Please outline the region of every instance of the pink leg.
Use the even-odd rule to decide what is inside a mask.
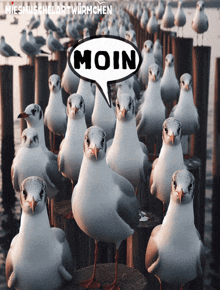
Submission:
[[[118,257],[119,259],[118,249],[116,249],[115,264],[115,278],[112,284],[110,285],[104,285],[103,288],[105,290],[120,290],[120,288],[117,284],[118,267]]]

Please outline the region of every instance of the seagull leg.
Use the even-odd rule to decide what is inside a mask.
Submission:
[[[120,288],[117,284],[118,267],[118,257],[119,259],[118,249],[116,249],[115,264],[115,278],[112,284],[110,285],[104,285],[103,288],[105,290],[120,290]]]
[[[183,286],[182,284],[180,290],[183,290]]]
[[[162,284],[160,282],[160,286],[159,290],[162,290]]]
[[[203,33],[202,35],[202,47],[203,45]]]
[[[91,278],[87,280],[80,282],[79,285],[84,288],[87,289],[101,288],[101,284],[96,280],[95,276],[96,268],[98,257],[98,245],[96,240],[95,242],[95,256],[94,265],[93,274]]]

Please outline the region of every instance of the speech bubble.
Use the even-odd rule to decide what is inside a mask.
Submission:
[[[137,47],[132,42],[120,37],[108,35],[102,35],[100,36],[94,36],[81,40],[72,47],[68,59],[69,66],[75,75],[87,81],[95,82],[100,90],[109,107],[111,107],[110,94],[107,86],[112,82],[120,82],[132,76],[137,72],[141,65],[141,53]]]

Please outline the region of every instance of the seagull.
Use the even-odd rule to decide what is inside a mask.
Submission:
[[[12,241],[7,255],[5,268],[6,274],[7,286],[10,288],[14,287],[19,290],[24,289],[58,290],[67,281],[71,281],[73,277],[69,274],[73,272],[73,262],[69,245],[66,239],[64,231],[58,228],[50,228],[47,212],[46,201],[47,192],[44,180],[36,176],[32,176],[25,179],[21,185],[20,201],[22,210],[20,226],[19,232]]]
[[[158,5],[156,8],[155,12],[157,20],[161,20],[164,14],[165,8],[162,0],[159,0]]]
[[[68,56],[70,52],[72,47],[69,47],[67,50],[67,60],[65,69],[62,75],[61,86],[69,95],[75,93],[76,93],[77,89],[78,89],[79,81],[80,78],[75,74],[72,71],[69,66],[68,60]]]
[[[107,141],[113,138],[114,136],[116,122],[116,118],[115,113],[112,107],[109,107],[98,87],[99,86],[96,86],[96,90],[94,107],[93,112],[91,117],[92,123],[92,125],[101,127],[105,132],[106,134],[106,139]]]
[[[179,82],[178,81],[175,74],[174,65],[174,57],[172,54],[168,54],[165,59],[165,68],[161,81],[161,94],[162,100],[166,103],[170,103],[178,99],[180,92]]]
[[[178,104],[174,106],[170,114],[170,117],[173,117],[177,119],[181,122],[182,126],[182,135],[184,135],[185,139],[183,138],[187,144],[187,145],[182,144],[185,154],[185,146],[188,147],[188,135],[191,135],[199,131],[200,126],[199,123],[199,117],[197,109],[195,105],[194,104],[192,86],[192,78],[190,74],[186,73],[181,76],[180,81],[180,85],[181,89]]]
[[[155,14],[154,10],[151,10],[151,15],[147,24],[146,28],[148,33],[152,35],[158,31],[158,24]]]
[[[148,83],[148,81],[149,67],[150,65],[155,63],[155,60],[153,52],[153,44],[151,40],[148,40],[144,42],[143,59],[141,66],[138,73],[138,77],[139,79],[145,87]]]
[[[28,28],[30,24],[36,20],[36,19],[34,14],[28,22],[29,22],[27,26]]]
[[[33,56],[37,55],[41,53],[43,53],[48,54],[48,53],[42,50],[38,47],[33,45],[31,42],[27,41],[26,34],[26,30],[23,29],[21,32],[20,47],[23,53],[24,53],[28,56],[30,57]]]
[[[8,57],[15,56],[21,57],[20,54],[19,54],[13,50],[13,48],[5,42],[5,37],[3,36],[1,36],[0,49],[0,54],[5,57],[7,63],[7,61]]]
[[[37,47],[40,48],[46,44],[46,42],[45,38],[41,36],[37,37],[34,37],[32,31],[30,31],[28,32],[29,40],[29,41],[32,45]]]
[[[95,97],[93,93],[92,94],[92,90],[91,83],[88,81],[86,81],[81,78],[80,79],[77,91],[76,93],[82,95],[83,98],[85,103],[85,116],[87,127],[91,126],[91,118],[93,110],[94,105],[94,101]]]
[[[119,36],[117,27],[115,21],[115,19],[111,19],[108,21],[108,25],[109,35],[118,36]]]
[[[49,158],[45,153],[40,145],[39,135],[35,129],[31,128],[27,128],[22,132],[21,141],[21,145],[13,161],[11,169],[11,174],[13,187],[16,192],[20,192],[22,183],[25,178],[32,176],[36,176],[40,177],[44,179],[47,185],[47,195],[50,200],[55,197],[62,185],[62,177],[58,170],[56,162],[52,162]]]
[[[131,30],[126,31],[125,35],[125,39],[129,40],[131,42],[137,47],[138,46],[137,44],[136,37],[136,33],[133,29],[129,29]]]
[[[149,79],[148,86],[142,97],[143,101],[139,108],[138,112],[136,116],[136,122],[138,135],[139,137],[143,136],[143,137],[149,134],[157,134],[161,133],[162,126],[164,121],[166,117],[166,108],[161,98],[160,85],[160,67],[155,63],[149,66]]]
[[[40,25],[41,22],[40,15],[38,15],[37,19],[36,19],[28,25],[28,29],[33,30],[33,29],[37,29]]]
[[[182,290],[184,284],[194,279],[199,275],[202,275],[204,268],[206,258],[205,249],[200,236],[194,224],[194,213],[193,204],[194,196],[193,192],[195,184],[194,176],[189,171],[183,170],[179,170],[175,172],[170,180],[171,186],[170,203],[167,212],[162,224],[154,228],[151,234],[148,244],[145,257],[145,266],[148,272],[154,274],[158,279],[160,283],[164,281],[171,284],[181,286]],[[159,289],[163,289],[161,285]]]
[[[139,141],[136,128],[135,117],[135,110],[134,101],[132,97],[127,93],[122,93],[117,97],[116,104],[116,112],[117,120],[115,134],[112,144],[107,150],[106,161],[108,165],[113,170],[120,175],[128,179],[133,186],[135,190],[137,196],[137,186],[141,183],[145,183],[151,168],[148,158],[148,152],[147,148],[143,143]]]
[[[125,25],[125,23],[124,19],[121,19],[119,23],[119,36],[123,38],[125,37],[126,30]]]
[[[90,37],[90,33],[88,28],[86,26],[83,30],[83,39]]]
[[[53,53],[57,51],[65,51],[66,49],[59,41],[58,39],[54,38],[53,33],[53,31],[51,30],[48,31],[48,36],[46,42],[48,48],[51,52],[53,57]],[[54,55],[55,57],[55,54]]]
[[[149,19],[148,11],[146,7],[144,7],[142,15],[140,20],[140,24],[141,28],[145,30]]]
[[[174,15],[172,11],[172,2],[170,1],[169,0],[166,4],[166,6],[164,14],[162,18],[162,23],[164,28],[172,28],[174,25]]]
[[[208,18],[206,14],[205,15],[204,6],[204,2],[200,0],[200,1],[197,2],[196,12],[192,21],[192,28],[197,34],[197,44],[198,42],[198,34],[202,34],[202,41],[203,39],[203,33],[207,31],[209,26]]]
[[[84,134],[87,129],[85,118],[85,104],[82,96],[78,94],[73,94],[68,97],[67,103],[67,112],[68,118],[66,134],[60,146],[60,150],[58,154],[58,167],[63,176],[70,179],[72,183],[73,187],[74,187],[78,180],[79,172],[83,157],[83,152]]]
[[[80,38],[79,35],[78,31],[75,26],[74,28],[72,25],[72,21],[70,18],[67,23],[66,29],[66,33],[68,37],[72,39],[77,40]]]
[[[183,7],[183,3],[182,0],[180,0],[178,3],[178,7],[177,11],[175,15],[174,22],[175,26],[179,27],[177,28],[181,27],[184,28],[183,27],[186,23],[186,16],[185,14],[182,5]],[[182,31],[182,38],[183,36],[183,30]]]
[[[47,106],[45,110],[44,121],[45,126],[47,126],[50,131],[54,134],[53,151],[54,153],[55,149],[55,134],[60,135],[64,137],[65,133],[66,133],[67,121],[66,107],[63,103],[62,96],[62,92],[60,82],[60,78],[58,75],[54,74],[50,76],[49,81],[49,86],[50,92],[49,101]]]
[[[161,150],[158,158],[153,162],[152,166],[152,170],[150,178],[150,190],[151,194],[155,196],[163,202],[163,215],[165,212],[165,204],[168,204],[170,199],[171,185],[170,181],[171,181],[173,173],[178,170],[182,170],[186,169],[183,158],[183,153],[181,144],[182,128],[181,123],[172,116],[164,121],[162,134],[163,142]]]
[[[96,35],[101,35],[102,27],[101,29],[101,24],[102,23],[98,22],[96,33]]]
[[[57,159],[56,155],[47,149],[45,142],[44,123],[43,112],[41,108],[38,104],[31,104],[26,107],[24,112],[21,112],[18,116],[18,118],[24,118],[27,123],[27,127],[30,128],[30,127],[36,129],[37,133],[38,133],[40,146],[41,146],[43,150],[49,158],[50,160],[57,161]]]
[[[50,18],[48,14],[47,13],[44,21],[44,27],[46,31],[53,30],[51,31],[56,31],[57,29],[57,28],[54,23]]]
[[[73,216],[79,227],[89,236],[95,240],[95,258],[93,275],[89,280],[81,282],[80,285],[87,289],[98,288],[102,285],[95,279],[95,272],[98,255],[98,248],[97,241],[103,241],[109,243],[114,243],[116,246],[116,251],[115,262],[116,262],[114,282],[110,285],[103,285],[104,289],[119,289],[117,281],[118,250],[122,241],[132,235],[138,224],[138,204],[133,187],[128,180],[112,171],[110,167],[106,164],[106,137],[105,133],[100,127],[92,126],[85,131],[84,146],[84,154],[79,176],[78,182],[73,191],[71,199]]]

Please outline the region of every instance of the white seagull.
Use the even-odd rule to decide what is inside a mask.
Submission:
[[[197,2],[196,12],[192,21],[192,28],[197,34],[197,43],[198,41],[198,34],[202,34],[202,41],[203,39],[203,33],[207,31],[209,26],[208,18],[206,14],[205,15],[204,6],[204,2],[200,0],[200,1]]]
[[[0,49],[0,54],[6,58],[6,60],[10,57],[14,56],[17,57],[21,57],[19,53],[15,52],[13,48],[5,42],[5,37],[3,36],[1,36]]]
[[[169,28],[169,29],[173,27],[174,25],[174,15],[172,11],[172,3],[173,2],[169,1],[166,4],[166,6],[164,14],[162,18],[162,23],[164,28]]]

